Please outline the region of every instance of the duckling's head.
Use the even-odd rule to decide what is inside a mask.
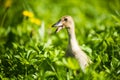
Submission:
[[[69,29],[73,29],[74,27],[74,22],[71,16],[63,16],[59,21],[52,25],[52,27],[57,27],[56,31],[54,32],[59,32],[60,30],[64,28]]]

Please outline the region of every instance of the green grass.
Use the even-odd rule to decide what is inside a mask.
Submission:
[[[69,1],[69,0],[62,1],[56,0],[57,1],[47,0],[49,1],[41,0],[17,0],[19,1],[13,0],[5,0],[0,2],[0,58],[0,76],[1,80],[14,80],[19,79],[32,80],[36,79],[37,80],[120,80],[120,4],[120,0],[101,0],[97,1],[93,0],[89,1],[89,0],[80,1],[74,0]],[[55,23],[60,17],[65,15],[71,15],[74,19],[76,27],[75,27],[77,39],[83,50],[89,55],[93,62],[93,64],[88,67],[86,73],[82,72],[74,58],[66,58],[64,57],[67,44],[67,37],[68,39],[67,33],[65,29],[56,34],[54,33],[55,29],[50,26]],[[28,11],[27,15],[23,14],[24,11]],[[34,16],[31,17],[32,13]]]

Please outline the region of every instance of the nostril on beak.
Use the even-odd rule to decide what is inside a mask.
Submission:
[[[52,25],[52,27],[57,27],[62,26],[61,20],[58,21],[58,22]]]

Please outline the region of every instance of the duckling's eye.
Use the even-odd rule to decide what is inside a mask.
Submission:
[[[67,18],[65,18],[64,21],[67,21]]]

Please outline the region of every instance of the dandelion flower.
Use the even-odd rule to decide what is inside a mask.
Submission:
[[[32,12],[25,10],[24,12],[23,10],[23,15],[27,17],[34,17],[34,14]]]
[[[4,6],[7,8],[11,6],[12,2],[12,0],[6,0]]]

